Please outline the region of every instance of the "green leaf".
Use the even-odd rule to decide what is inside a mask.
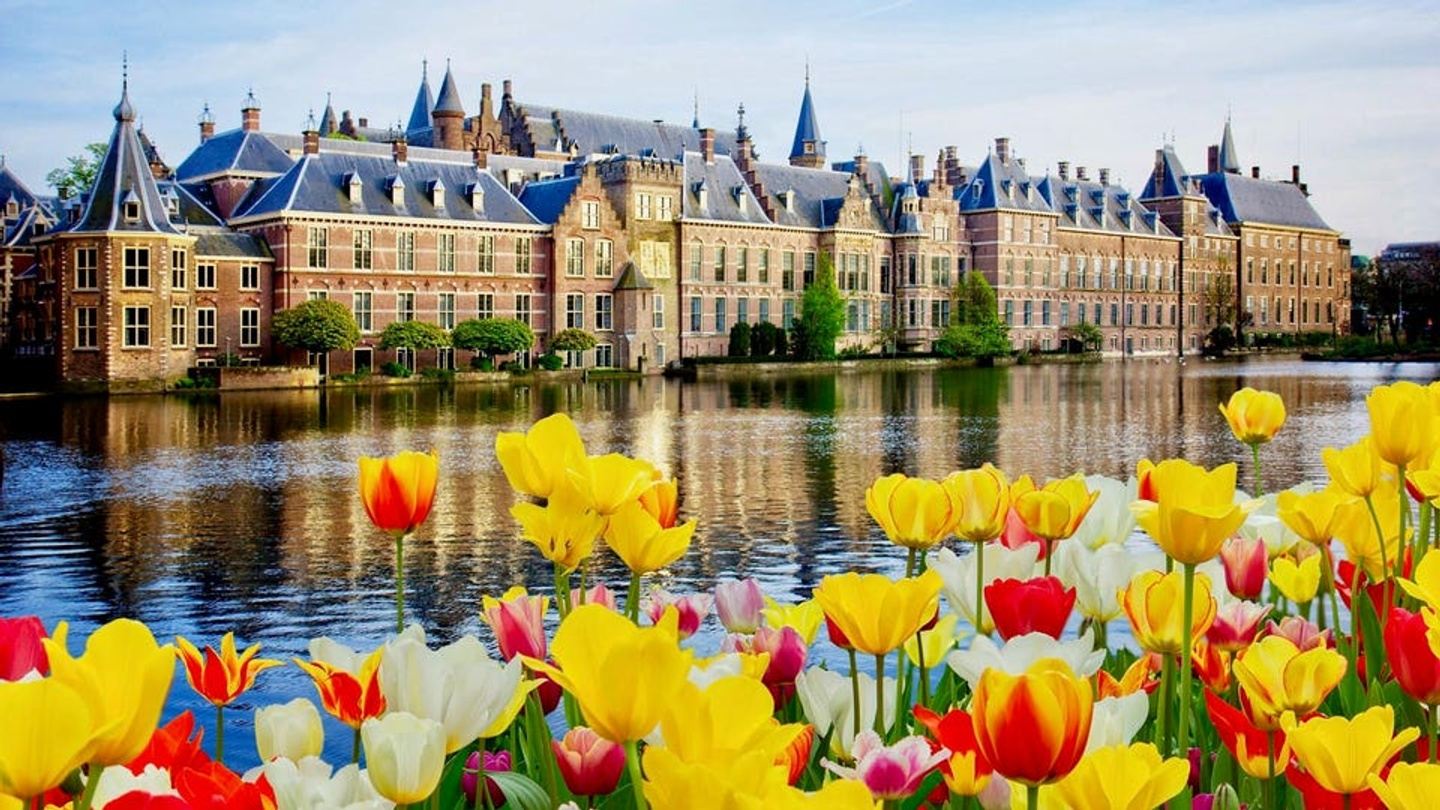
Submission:
[[[1362,629],[1367,675],[1369,680],[1376,682],[1386,662],[1383,634],[1377,616],[1370,602],[1366,589],[1362,588],[1355,602]]]
[[[487,772],[486,776],[495,782],[506,797],[506,807],[515,810],[550,810],[548,796],[543,788],[533,780],[521,774],[501,771],[503,772]]]

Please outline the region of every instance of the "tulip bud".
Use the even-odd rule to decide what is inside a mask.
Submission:
[[[586,590],[582,601],[580,588],[572,588],[570,593],[571,605],[576,606],[584,604],[599,604],[613,611],[616,610],[616,598],[614,592],[603,584],[599,583]]]
[[[679,613],[679,636],[682,640],[694,634],[712,609],[715,599],[707,594],[692,594],[681,596],[676,595],[657,587],[652,590],[650,595],[643,605],[653,625],[659,623],[667,608],[674,607]]]
[[[406,712],[391,712],[382,718],[366,720],[361,731],[369,777],[377,793],[397,804],[413,804],[428,799],[439,784],[446,756],[446,736],[444,728],[438,721],[420,718]]]
[[[475,751],[470,754],[462,771],[461,787],[470,807],[477,806],[478,783],[481,758],[482,754],[484,758],[484,771],[486,775],[486,789],[491,807],[502,807],[506,802],[506,797],[499,784],[487,775],[492,772],[507,772],[513,769],[509,751],[492,752],[486,751]]]
[[[1227,540],[1220,552],[1228,590],[1237,598],[1249,600],[1259,599],[1268,576],[1268,554],[1263,539],[1236,537]]]
[[[1211,805],[1211,810],[1241,810],[1242,805],[1234,788],[1228,784],[1220,784],[1213,795],[1213,801]]]
[[[266,706],[255,710],[255,732],[257,749],[262,763],[278,757],[297,762],[307,757],[321,755],[324,743],[324,730],[318,710],[309,699],[297,698],[285,704]]]
[[[569,730],[561,740],[552,740],[551,745],[562,777],[567,788],[576,795],[593,796],[611,793],[618,784],[626,765],[625,750],[618,744],[605,739],[587,727],[576,727]]]
[[[728,632],[745,634],[754,633],[761,623],[765,599],[758,583],[753,577],[742,580],[728,580],[718,583],[715,588],[715,608],[721,622]]]

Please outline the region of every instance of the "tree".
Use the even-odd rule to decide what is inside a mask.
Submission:
[[[750,342],[750,356],[755,357],[762,357],[769,356],[775,350],[777,334],[782,332],[778,327],[767,321],[761,321],[751,329]]]
[[[583,352],[594,348],[598,342],[595,337],[582,329],[574,328],[567,328],[554,335],[549,344],[550,351],[574,351]]]
[[[1083,321],[1069,327],[1069,334],[1071,339],[1079,344],[1082,351],[1098,351],[1101,347],[1103,336],[1101,329],[1093,322]]]
[[[835,344],[845,325],[847,303],[836,286],[834,266],[827,252],[821,252],[818,257],[815,281],[805,290],[801,303],[801,311],[795,322],[793,348],[797,357],[803,360],[827,360],[836,357]]]
[[[952,291],[952,301],[951,324],[984,324],[998,319],[998,306],[994,290],[981,273],[971,270],[963,276]]]
[[[741,321],[732,326],[729,334],[728,355],[734,357],[744,357],[749,356],[751,349],[751,328],[748,323]]]
[[[979,272],[969,271],[952,292],[952,311],[951,324],[933,344],[933,350],[945,356],[955,357],[992,358],[1009,354],[1011,349],[1007,326],[1000,320],[994,290]]]
[[[535,335],[527,324],[519,320],[506,318],[466,319],[452,329],[451,344],[457,348],[482,353],[490,358],[493,364],[495,358],[502,354],[525,352],[535,344]]]
[[[789,352],[789,336],[786,330],[777,326],[774,333],[774,354],[779,357],[785,357]]]
[[[405,348],[413,351],[445,347],[449,345],[449,335],[437,325],[419,321],[396,321],[389,324],[381,333],[380,344],[381,349],[392,349]]]
[[[882,353],[895,354],[904,335],[904,330],[898,319],[892,314],[890,318],[879,318],[873,334],[875,341]]]
[[[104,158],[108,147],[105,142],[93,142],[85,146],[82,153],[67,158],[65,167],[53,169],[46,176],[46,182],[64,196],[87,192],[93,184],[101,162]]]
[[[1223,325],[1234,328],[1237,310],[1234,275],[1230,270],[1228,259],[1220,258],[1218,272],[1210,275],[1201,294],[1202,305],[1209,321],[1217,326]]]
[[[272,323],[272,334],[276,342],[289,348],[317,353],[352,349],[360,339],[360,331],[350,310],[338,302],[326,299],[304,301],[295,307],[275,313]]]

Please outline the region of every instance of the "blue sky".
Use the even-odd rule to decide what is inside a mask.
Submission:
[[[784,3],[737,0],[725,3],[638,2],[573,3],[425,2],[70,3],[0,0],[0,49],[10,80],[0,83],[0,153],[38,191],[46,172],[89,141],[105,138],[119,88],[121,51],[130,53],[132,94],[147,130],[173,166],[196,144],[195,116],[209,100],[223,130],[238,125],[240,102],[251,85],[262,103],[265,129],[298,133],[311,107],[318,115],[330,90],[337,106],[378,124],[408,115],[423,58],[430,59],[434,86],[450,57],[468,110],[477,108],[481,82],[512,78],[520,100],[687,123],[698,90],[702,124],[733,128],[735,107],[741,101],[764,159],[787,154],[808,56],[820,123],[831,159],[846,159],[861,145],[897,173],[908,143],[930,160],[942,145],[955,144],[967,164],[981,159],[995,136],[1006,135],[1033,170],[1060,161],[1102,167],[1138,191],[1162,137],[1172,137],[1188,169],[1203,171],[1206,145],[1217,141],[1227,110],[1232,112],[1241,162],[1283,178],[1297,160],[1323,217],[1353,238],[1357,252],[1371,252],[1389,241],[1440,238],[1440,157],[1435,133],[1440,132],[1440,6],[1434,3],[1205,3],[1073,2],[1028,4],[915,1]]]

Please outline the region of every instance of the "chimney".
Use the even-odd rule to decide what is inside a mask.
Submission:
[[[997,137],[995,140],[995,152],[996,156],[1002,164],[1008,164],[1010,159],[1009,141],[1008,137]]]
[[[1086,166],[1076,166],[1076,179],[1080,181],[1088,181],[1088,172]]]
[[[487,167],[489,151],[477,145],[472,151],[472,157],[474,164],[478,169],[483,170]]]
[[[1255,179],[1260,179],[1260,168],[1257,164],[1257,166],[1252,166],[1251,176]]]
[[[481,96],[480,109],[478,114],[481,119],[488,119],[493,118],[492,85],[488,83],[482,83],[481,90]]]
[[[339,126],[339,131],[347,136],[354,137],[356,133],[354,120],[352,118],[350,109],[342,110],[342,117]]]
[[[213,137],[215,129],[215,120],[207,102],[204,106],[201,114],[198,119],[200,135],[200,143],[204,143]]]
[[[512,80],[506,78],[502,83],[502,103],[510,101],[512,98]]]
[[[368,128],[368,117],[358,117],[358,126],[361,128]]]
[[[869,168],[868,157],[862,150],[854,156],[854,173],[864,182],[868,183],[868,170]]]
[[[1295,163],[1292,167],[1292,183],[1298,186],[1301,185],[1301,180],[1300,165]]]
[[[1061,160],[1057,165],[1059,178],[1063,181],[1068,181],[1070,177],[1070,162]]]
[[[1103,186],[1108,186],[1110,171],[1108,168],[1099,168],[1098,173],[1099,183]]]
[[[1219,164],[1219,149],[1218,145],[1210,145],[1207,151],[1207,173],[1216,173],[1220,171]]]
[[[319,132],[313,128],[307,128],[303,133],[303,153],[307,155],[314,155],[319,153]]]
[[[913,154],[909,156],[909,168],[910,182],[917,184],[923,179],[924,171],[924,155]]]
[[[260,129],[260,106],[258,102],[255,98],[252,91],[248,94],[241,111],[242,115],[242,130],[246,132],[258,132]]]
[[[408,143],[403,133],[392,142],[392,156],[396,165],[405,165],[408,160]]]
[[[715,151],[715,130],[710,127],[700,129],[700,149],[704,160],[707,165],[714,163]]]

